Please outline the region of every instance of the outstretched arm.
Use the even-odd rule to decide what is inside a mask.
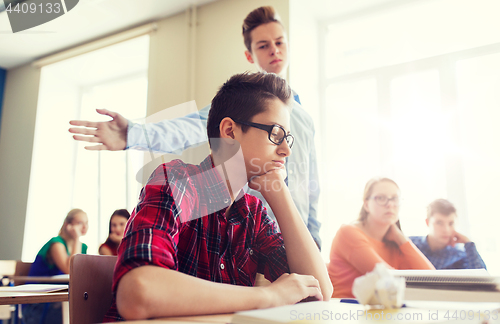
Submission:
[[[89,150],[109,150],[113,151],[129,149],[130,148],[144,151],[149,150],[165,153],[180,154],[184,150],[190,147],[196,146],[207,141],[206,126],[210,104],[198,112],[192,113],[182,117],[169,120],[163,120],[155,123],[141,124],[130,122],[118,113],[112,112],[105,109],[97,109],[98,113],[112,117],[112,121],[102,122],[95,122],[75,120],[69,122],[71,125],[84,127],[68,129],[71,133],[80,134],[73,136],[75,140],[101,144],[84,147]]]
[[[76,120],[69,121],[72,126],[83,126],[81,127],[73,127],[69,129],[69,132],[80,135],[73,135],[74,140],[98,144],[99,145],[85,146],[85,149],[90,150],[104,150],[117,151],[126,149],[127,139],[128,120],[121,115],[115,112],[109,111],[105,109],[96,109],[99,114],[108,116],[112,118],[112,120],[104,122],[96,122]]]

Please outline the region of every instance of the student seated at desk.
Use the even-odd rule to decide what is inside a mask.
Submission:
[[[475,244],[464,235],[455,230],[455,223],[457,218],[456,209],[452,203],[444,199],[437,199],[430,204],[427,209],[427,214],[426,223],[429,228],[429,234],[426,236],[414,236],[410,238],[413,242],[437,269],[486,269],[486,266],[476,248]]]
[[[109,224],[109,233],[108,237],[104,243],[99,247],[99,255],[117,255],[117,249],[122,240],[125,228],[127,222],[130,217],[130,213],[125,209],[119,209],[114,211],[110,219]]]
[[[211,154],[199,165],[187,164],[177,160],[160,165],[152,174],[141,192],[139,202],[133,212],[118,250],[118,258],[113,279],[114,302],[105,320],[134,319],[189,315],[227,313],[296,303],[307,298],[328,301],[333,290],[319,251],[291,198],[290,192],[284,181],[284,164],[291,151],[294,139],[290,132],[291,90],[284,79],[272,73],[246,73],[233,76],[223,85],[213,99],[207,125]],[[259,199],[243,192],[245,184],[260,191],[273,210],[282,232],[278,233],[276,223],[271,220]],[[253,287],[258,271],[273,283],[265,287]]]
[[[88,218],[86,213],[80,209],[72,209],[67,215],[61,228],[58,236],[52,238],[44,245],[38,253],[30,269],[29,276],[52,276],[64,274],[69,274],[70,262],[70,257],[76,254],[87,254],[87,245],[80,242],[80,237],[86,234],[88,227]],[[31,304],[23,305],[22,309],[23,315],[23,320],[25,324],[38,324],[42,323],[53,324],[62,323],[62,314],[61,303],[52,303],[48,304],[42,303],[40,304]]]
[[[400,191],[397,185],[393,180],[386,178],[373,178],[366,184],[363,199],[363,203],[358,220],[351,225],[342,225],[336,234],[332,244],[328,269],[330,278],[335,289],[332,298],[352,297],[352,286],[355,279],[373,270],[377,263],[384,263],[388,268],[403,269],[435,269],[425,257],[402,232],[399,223],[399,201]]]

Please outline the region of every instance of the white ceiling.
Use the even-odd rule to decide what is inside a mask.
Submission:
[[[193,4],[201,5],[216,0],[86,0],[80,0],[77,6],[59,18],[28,30],[16,33],[12,33],[11,27],[8,18],[7,12],[0,13],[0,67],[8,69],[27,63],[52,53],[108,35],[125,29],[179,13]]]
[[[8,69],[28,63],[45,56],[113,33],[179,13],[185,10],[192,4],[201,5],[218,0],[80,0],[77,6],[59,18],[28,30],[16,33],[12,32],[6,11],[0,13],[0,67]],[[309,0],[309,7],[318,20],[344,16],[350,13],[390,3],[412,2],[416,0]],[[306,1],[304,0],[290,0],[291,6],[296,1]],[[234,1],[250,1],[248,0],[230,0]]]

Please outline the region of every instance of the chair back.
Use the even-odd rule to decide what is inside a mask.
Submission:
[[[25,277],[29,275],[30,270],[32,263],[30,262],[16,261],[15,271],[14,276],[23,276]],[[14,279],[14,285],[26,284],[25,283],[27,282],[24,280],[18,280]]]
[[[17,260],[0,260],[0,277],[6,277],[2,281],[2,285],[7,285],[12,282],[16,285],[25,283],[24,281],[16,282],[16,280],[9,280],[6,276],[28,276],[32,263],[30,262],[24,262]]]
[[[16,261],[15,271],[14,275],[17,276],[28,276],[32,263],[30,262]]]
[[[69,301],[70,324],[81,324],[100,323],[111,305],[112,299],[112,281],[113,273],[117,258],[116,256],[87,255],[83,254],[77,254],[72,257],[70,261]]]

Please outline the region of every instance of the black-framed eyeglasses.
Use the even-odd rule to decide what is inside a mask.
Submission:
[[[270,125],[258,124],[260,123],[247,122],[235,120],[235,122],[244,125],[260,129],[268,132],[268,137],[271,142],[276,145],[280,145],[285,140],[290,149],[292,147],[294,142],[294,138],[292,134],[286,134],[285,129],[281,126],[276,124]]]
[[[393,201],[394,206],[399,206],[400,202],[400,200],[399,196],[395,196],[391,198],[386,197],[388,196],[384,196],[380,195],[382,196],[374,196],[367,199],[371,199],[375,200],[376,203],[381,206],[385,206],[391,201]]]

